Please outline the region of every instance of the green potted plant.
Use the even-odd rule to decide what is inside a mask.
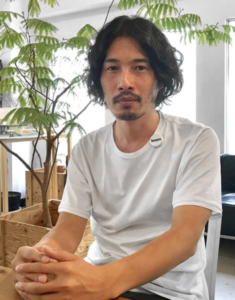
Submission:
[[[52,158],[52,149],[57,154],[58,146],[58,140],[61,134],[66,133],[68,137],[76,127],[80,132],[85,131],[77,121],[78,116],[91,104],[92,100],[80,111],[74,114],[70,110],[70,104],[65,100],[69,93],[75,95],[75,87],[81,84],[82,80],[82,74],[77,75],[69,82],[61,77],[56,77],[53,71],[53,66],[57,58],[57,52],[61,49],[76,49],[78,57],[85,52],[90,43],[91,36],[95,33],[95,29],[91,25],[86,25],[78,31],[77,36],[67,40],[59,41],[55,36],[57,31],[56,27],[49,23],[39,19],[40,9],[38,1],[30,0],[28,3],[28,9],[26,13],[10,12],[0,12],[0,26],[1,30],[0,49],[18,49],[17,55],[1,71],[2,80],[0,84],[0,93],[5,94],[9,94],[13,93],[17,94],[18,103],[18,107],[10,111],[1,122],[10,121],[11,124],[16,123],[20,126],[32,126],[36,131],[38,137],[34,146],[31,166],[26,163],[17,153],[15,153],[2,142],[2,146],[6,148],[8,152],[16,156],[26,167],[31,173],[37,181],[40,187],[42,196],[44,226],[52,227],[48,209],[47,192],[52,172],[57,157]],[[32,167],[37,147],[38,141],[41,136],[45,138],[47,145],[46,159],[44,163],[44,173],[42,181]],[[15,18],[21,19],[19,31],[15,30],[10,26]],[[44,1],[52,7],[57,4],[57,0],[48,0]]]

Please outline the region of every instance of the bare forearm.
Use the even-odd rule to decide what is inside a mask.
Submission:
[[[53,248],[55,248],[65,250],[69,252],[71,252],[69,248],[67,242],[65,245],[64,241],[62,241],[60,236],[58,236],[58,234],[52,230],[44,236],[35,246],[38,247],[40,247],[44,245],[47,245]],[[65,248],[66,246],[66,250]]]
[[[57,248],[72,253],[74,253],[82,239],[85,228],[87,221],[86,219],[66,213],[62,213],[59,218],[58,222],[54,228],[42,238],[40,242],[35,245],[40,246],[47,245],[53,248]]]
[[[135,287],[137,287],[149,282],[163,275],[193,255],[196,248],[195,241],[191,236],[189,231],[182,232],[178,227],[170,230],[150,243],[142,249],[127,257],[105,266],[108,272],[115,274],[113,284],[113,288],[115,292],[115,296],[120,294]]]

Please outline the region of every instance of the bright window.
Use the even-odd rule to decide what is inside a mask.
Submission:
[[[163,106],[162,111],[168,114],[174,115],[182,117],[187,118],[193,121],[196,121],[196,42],[188,43],[185,46],[184,41],[180,42],[180,33],[165,33],[171,45],[181,52],[184,56],[184,61],[182,65],[183,74],[184,80],[184,84],[182,89],[180,93],[172,97],[172,101],[169,106],[165,105]]]
[[[235,92],[234,88],[235,78],[235,33],[232,33],[232,37],[233,43],[227,47],[227,62],[226,83],[227,81],[226,90],[226,102],[225,113],[226,131],[225,136],[226,136],[225,140],[225,144],[226,152],[230,154],[235,154],[235,140],[234,136],[235,126],[235,119],[234,115],[235,111]],[[235,19],[231,20],[228,20],[228,25],[235,26]]]

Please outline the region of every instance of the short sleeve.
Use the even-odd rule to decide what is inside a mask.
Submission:
[[[183,153],[176,180],[176,188],[173,195],[173,208],[182,205],[194,205],[204,207],[210,209],[215,213],[222,213],[221,192],[220,158],[219,140],[214,132],[211,128],[205,128],[199,135],[188,152]]]
[[[85,172],[83,166],[83,157],[81,148],[79,143],[73,148],[72,152],[68,167],[68,171],[67,180],[62,199],[59,208],[59,212],[66,212],[74,214],[80,216],[84,218],[89,219],[92,206],[91,191],[90,187],[87,180]]]

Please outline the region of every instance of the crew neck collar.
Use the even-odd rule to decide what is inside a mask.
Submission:
[[[114,135],[113,128],[115,121],[111,124],[110,129],[110,138],[111,146],[115,153],[119,156],[125,158],[132,158],[137,157],[141,155],[147,151],[149,149],[153,147],[150,145],[150,141],[149,141],[140,149],[136,151],[131,153],[127,153],[123,152],[118,149],[114,140]],[[158,111],[160,119],[159,123],[153,135],[158,133],[159,134],[161,133],[164,121],[164,116],[162,112],[160,111]]]

